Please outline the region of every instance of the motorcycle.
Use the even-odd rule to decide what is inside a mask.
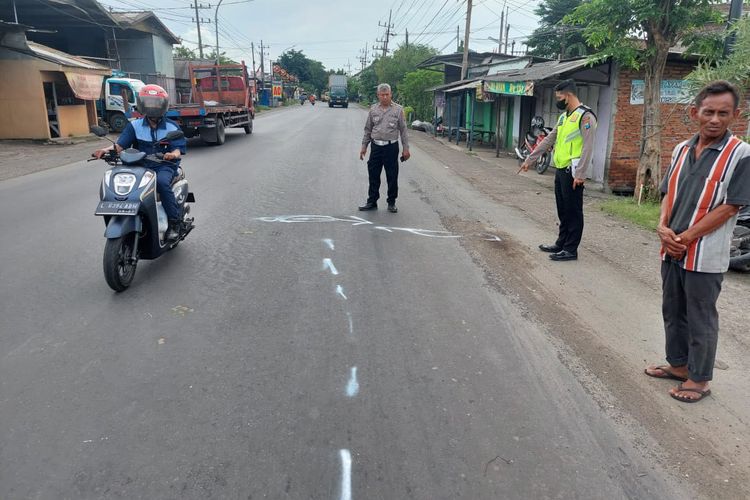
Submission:
[[[730,249],[730,268],[737,271],[746,272],[750,272],[750,206],[746,206],[740,212],[733,233]]]
[[[515,150],[517,156],[521,161],[525,161],[528,157],[550,133],[552,129],[544,126],[544,119],[540,116],[536,116],[531,119],[530,130],[525,137],[524,143],[520,148],[516,147]],[[541,175],[547,170],[551,163],[552,151],[551,149],[541,155],[537,161],[535,169]]]
[[[106,227],[104,235],[107,239],[103,255],[103,269],[106,282],[114,291],[121,292],[128,288],[134,278],[138,261],[142,259],[155,259],[177,246],[194,228],[194,218],[189,217],[191,203],[195,202],[194,194],[188,191],[188,183],[181,167],[177,167],[177,172],[171,184],[180,212],[178,238],[168,240],[164,237],[168,228],[167,216],[156,191],[156,173],[144,165],[144,160],[161,164],[175,164],[162,158],[169,146],[169,141],[184,137],[183,131],[174,131],[167,134],[165,138],[154,145],[163,151],[150,155],[132,148],[125,149],[118,154],[114,148],[100,158],[112,167],[105,171],[100,190],[100,201],[95,211],[95,216],[102,216]],[[90,131],[100,137],[106,136],[107,130],[101,127],[93,126]]]

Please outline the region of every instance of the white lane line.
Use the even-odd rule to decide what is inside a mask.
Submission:
[[[350,335],[353,335],[354,331],[353,326],[353,319],[351,313],[347,311],[346,313],[347,315],[348,320],[349,330]]]
[[[348,300],[347,296],[344,293],[343,287],[341,285],[337,285],[336,288],[336,293],[340,296],[345,300]]]
[[[350,378],[347,384],[346,391],[347,396],[351,398],[356,396],[359,391],[359,384],[357,380],[357,366],[351,368],[351,373]]]
[[[330,270],[333,275],[337,275],[339,274],[335,266],[330,258],[324,258],[323,261],[323,270],[330,269]]]
[[[351,500],[352,497],[351,492],[351,452],[347,449],[340,449],[340,455],[342,466],[341,491],[340,500]]]
[[[331,251],[335,250],[334,241],[331,239],[323,239],[323,242],[328,246]]]

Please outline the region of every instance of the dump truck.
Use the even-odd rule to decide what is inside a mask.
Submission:
[[[333,74],[329,75],[328,96],[328,103],[329,107],[333,107],[337,105],[348,108],[347,75],[341,75]]]
[[[222,145],[225,141],[225,132],[227,128],[243,128],[246,134],[251,134],[253,130],[254,109],[253,88],[249,84],[248,72],[244,61],[239,64],[211,65],[189,65],[189,71],[191,86],[191,93],[188,103],[171,104],[166,116],[178,123],[187,138],[198,136],[205,142],[214,145]]]

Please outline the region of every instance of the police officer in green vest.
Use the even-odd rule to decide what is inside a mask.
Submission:
[[[576,83],[572,80],[564,80],[555,87],[556,106],[564,111],[553,130],[523,163],[521,170],[526,171],[540,156],[554,145],[553,157],[556,170],[554,186],[559,224],[559,233],[556,242],[551,245],[543,244],[539,245],[540,250],[550,253],[549,258],[554,261],[577,260],[577,250],[581,240],[584,225],[583,210],[583,197],[584,185],[591,162],[596,125],[596,117],[592,110],[581,103],[577,96]]]

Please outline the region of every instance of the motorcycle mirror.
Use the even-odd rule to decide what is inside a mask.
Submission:
[[[97,136],[98,137],[102,137],[106,136],[108,132],[106,128],[99,126],[95,125],[90,127],[90,132]]]
[[[180,139],[184,137],[184,132],[180,130],[175,130],[177,131],[172,131],[167,134],[164,138],[164,140],[169,141]]]

